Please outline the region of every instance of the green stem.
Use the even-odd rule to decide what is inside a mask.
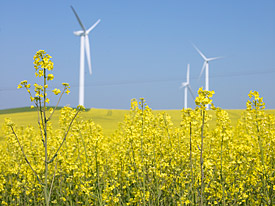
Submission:
[[[221,166],[220,175],[222,187],[222,204],[225,205],[224,188],[223,175],[223,163],[222,165],[223,161],[223,144],[224,138],[222,133],[221,149]],[[223,133],[225,129],[223,127]]]
[[[71,127],[74,120],[80,111],[79,109],[71,121],[67,130],[61,143],[57,150],[51,159],[47,162],[48,164],[53,162],[56,157],[57,157],[58,153],[65,141],[69,131]]]
[[[192,195],[193,191],[194,182],[193,169],[192,154],[192,125],[191,120],[189,124],[190,131],[189,136],[190,134],[190,162],[191,178],[191,183],[190,187],[192,202],[193,204],[193,193]]]
[[[49,203],[50,199],[52,190],[55,177],[57,169],[57,161],[56,163],[54,173],[51,184],[49,192],[48,201]]]
[[[46,81],[46,70],[44,67],[44,103],[43,108],[44,124],[44,140],[45,156],[45,186],[44,191],[46,206],[50,205],[49,204],[49,198],[51,197],[48,197],[48,187],[47,183],[48,175],[48,162],[47,145],[47,126],[46,111],[46,87],[45,89]]]
[[[95,155],[96,171],[97,185],[98,197],[99,205],[102,205],[102,198],[101,191],[100,180],[99,171],[98,158],[98,154],[97,149],[98,145],[98,141],[96,138],[95,151]]]
[[[266,175],[264,159],[263,151],[262,140],[261,138],[259,125],[258,120],[258,111],[256,108],[256,124],[258,136],[258,141],[260,152],[261,157],[261,161],[263,168],[262,183],[263,181],[263,190],[265,195],[267,199],[267,203],[269,201],[268,198],[268,193],[266,189]],[[257,106],[257,104],[255,100],[255,109]]]
[[[143,189],[143,205],[145,205],[145,178],[144,163],[143,145],[143,135],[144,119],[144,99],[141,99],[141,103],[142,115],[142,121],[141,136],[141,150],[142,160],[142,164],[143,180],[143,187],[142,185]]]
[[[53,111],[49,117],[48,120],[49,121],[53,115],[56,110],[63,95],[66,89],[66,88],[65,86],[61,94],[55,107],[53,110]]]
[[[202,117],[203,115],[202,119],[201,134],[201,145],[200,152],[201,150],[200,157],[200,161],[201,177],[201,192],[200,197],[201,195],[201,200],[200,205],[203,206],[204,198],[203,200],[204,188],[204,177],[203,162],[203,143],[204,135],[203,137],[204,128],[205,114],[205,110],[202,110]]]

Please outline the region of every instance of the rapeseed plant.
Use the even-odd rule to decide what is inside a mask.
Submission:
[[[202,118],[201,123],[201,144],[199,149],[200,151],[200,161],[201,179],[200,198],[200,205],[202,206],[204,203],[204,161],[203,155],[204,143],[204,126],[206,122],[206,105],[211,104],[211,108],[214,108],[213,104],[210,103],[212,103],[212,99],[209,99],[213,96],[214,92],[215,91],[206,91],[201,88],[198,91],[198,97],[196,97],[195,102],[199,109],[201,113]]]
[[[41,77],[43,84],[41,85],[36,83],[32,86],[34,86],[34,94],[32,94],[30,90],[32,84],[28,84],[27,80],[21,81],[17,88],[25,88],[30,96],[31,101],[36,105],[31,107],[33,108],[36,107],[38,114],[38,123],[40,131],[40,136],[43,144],[44,150],[44,172],[43,177],[41,177],[27,156],[27,151],[21,143],[17,134],[14,128],[14,124],[8,119],[7,126],[9,126],[12,131],[12,133],[16,139],[19,147],[26,162],[29,166],[36,177],[39,183],[44,189],[44,197],[45,205],[49,205],[51,196],[52,189],[57,168],[57,161],[55,167],[54,172],[50,186],[48,184],[49,180],[48,176],[49,168],[49,164],[53,162],[67,137],[69,130],[80,109],[83,109],[82,106],[78,106],[79,109],[72,118],[62,141],[58,148],[51,159],[49,158],[48,151],[48,143],[50,131],[50,120],[57,107],[62,96],[64,92],[69,93],[69,89],[70,87],[67,83],[63,83],[64,88],[62,93],[55,108],[50,110],[50,115],[48,118],[46,113],[47,109],[46,104],[49,104],[49,98],[47,96],[48,81],[52,81],[54,78],[54,74],[47,74],[47,71],[53,70],[53,63],[51,60],[52,57],[43,50],[39,50],[34,56],[35,77]],[[53,92],[57,96],[61,91],[58,89],[54,89]],[[38,152],[41,153],[42,149]],[[26,193],[30,193],[29,191]],[[32,137],[29,138],[32,139]]]

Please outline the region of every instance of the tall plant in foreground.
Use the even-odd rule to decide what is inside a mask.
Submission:
[[[200,205],[202,206],[204,202],[204,164],[203,166],[204,161],[203,156],[204,130],[205,125],[206,121],[206,105],[211,104],[211,108],[214,109],[214,105],[212,103],[212,99],[210,99],[213,95],[216,92],[212,91],[208,91],[204,90],[201,88],[199,88],[198,93],[198,95],[200,96],[196,97],[195,102],[201,112],[202,119],[201,128],[201,144],[199,148],[200,152],[200,161],[201,179],[200,198]]]
[[[74,120],[78,114],[85,107],[81,106],[78,106],[78,111],[74,115],[70,122],[62,140],[60,144],[53,156],[49,156],[48,151],[48,139],[49,139],[47,126],[55,111],[64,93],[70,94],[69,87],[70,89],[69,83],[61,83],[64,87],[62,92],[57,88],[51,91],[56,95],[59,95],[59,98],[55,107],[50,109],[47,113],[47,104],[49,104],[49,98],[47,98],[47,94],[48,82],[54,79],[54,74],[47,74],[47,72],[53,70],[53,63],[51,60],[52,57],[42,50],[40,50],[34,55],[34,60],[35,76],[42,79],[42,85],[35,83],[34,86],[34,95],[30,90],[32,84],[28,84],[27,80],[22,81],[18,86],[18,88],[25,88],[30,96],[30,100],[35,104],[30,107],[32,108],[36,108],[38,116],[38,124],[44,149],[44,177],[39,177],[38,173],[35,170],[25,153],[23,145],[21,144],[14,127],[14,124],[11,122],[8,124],[12,131],[18,143],[26,162],[29,166],[33,172],[37,179],[37,180],[44,189],[44,194],[45,206],[50,204],[51,193],[53,186],[55,175],[57,168],[57,161],[55,167],[54,174],[51,181],[48,175],[49,173],[49,164],[53,163],[66,139],[66,138]]]
[[[223,160],[224,153],[226,148],[225,147],[229,141],[230,137],[232,136],[231,123],[228,113],[220,108],[216,108],[216,118],[217,116],[216,125],[216,129],[214,130],[214,134],[216,133],[217,136],[220,141],[220,172],[219,179],[221,186],[222,195],[221,200],[221,205],[226,205],[225,200],[225,181],[224,183],[225,178],[223,174],[224,173],[223,168],[223,162],[225,162],[224,158]],[[218,143],[216,142],[215,142],[216,144]]]
[[[263,111],[265,108],[265,104],[263,101],[263,97],[260,98],[259,93],[256,91],[251,91],[248,95],[250,99],[250,100],[247,101],[247,111],[250,118],[249,117],[250,122],[253,117],[252,124],[253,124],[256,131],[259,149],[259,154],[261,163],[261,167],[259,169],[262,173],[261,177],[263,194],[262,201],[266,204],[270,205],[271,200],[270,199],[268,194],[267,185],[267,174],[266,169],[267,171],[267,167],[265,164],[265,160],[264,143],[266,142],[265,137],[268,132],[266,130],[265,132],[266,119],[265,115]]]

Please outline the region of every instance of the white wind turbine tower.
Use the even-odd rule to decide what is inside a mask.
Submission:
[[[223,57],[216,57],[210,58],[206,58],[204,54],[194,45],[193,45],[194,47],[204,60],[204,63],[201,71],[200,74],[199,78],[200,78],[205,68],[205,90],[208,91],[209,91],[209,61],[215,60]],[[209,109],[209,105],[206,105],[206,108]]]
[[[83,30],[73,32],[76,36],[80,36],[80,67],[79,86],[79,105],[83,105],[84,107],[84,79],[85,81],[84,74],[85,74],[84,69],[85,65],[84,56],[84,51],[85,51],[89,69],[90,75],[92,74],[92,68],[91,63],[90,50],[89,39],[88,35],[96,26],[100,21],[100,19],[98,19],[96,23],[95,23],[87,30],[86,30],[76,12],[72,6],[71,7],[80,25]]]
[[[189,90],[193,98],[195,98],[193,93],[191,89],[189,78],[190,79],[189,73],[190,75],[190,66],[188,63],[187,68],[187,73],[186,82],[183,82],[180,88],[184,88],[184,109],[187,109],[187,90]]]

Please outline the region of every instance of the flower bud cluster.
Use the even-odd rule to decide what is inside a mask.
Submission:
[[[200,96],[196,97],[195,101],[196,105],[197,105],[203,109],[205,109],[207,104],[211,104],[211,108],[214,109],[214,105],[212,103],[212,99],[210,99],[215,93],[216,92],[212,91],[203,90],[202,86],[200,89],[199,87],[198,94]]]
[[[43,50],[39,50],[34,56],[33,58],[34,60],[34,67],[36,70],[36,76],[38,76],[40,77],[44,75],[43,73],[43,69],[45,69],[49,70],[49,71],[53,69],[53,62],[49,59],[53,58],[50,55],[46,54],[47,53]],[[38,74],[37,72],[38,70]]]
[[[247,111],[256,110],[260,110],[265,109],[265,103],[263,101],[263,97],[260,98],[259,93],[256,91],[252,91],[252,89],[248,95],[250,99],[251,100],[248,100],[246,104],[247,108]]]

